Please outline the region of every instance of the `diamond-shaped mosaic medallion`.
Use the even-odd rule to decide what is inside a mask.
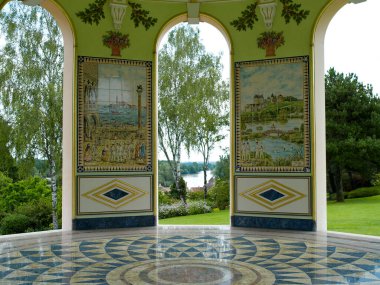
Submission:
[[[305,195],[297,191],[274,180],[270,180],[266,182],[249,189],[241,193],[240,195],[270,210],[274,210],[284,206],[292,203],[306,196]]]
[[[128,195],[129,195],[129,193],[121,189],[115,188],[113,189],[103,194],[103,195],[112,199],[116,201]]]
[[[99,187],[82,195],[85,197],[92,200],[112,208],[116,209],[121,207],[147,194],[146,192],[121,180],[115,179]]]

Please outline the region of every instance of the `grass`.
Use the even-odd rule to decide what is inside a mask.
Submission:
[[[176,217],[164,219],[160,219],[159,221],[159,225],[229,225],[230,223],[230,214],[229,209],[225,210],[221,210],[221,211],[204,214],[202,214],[187,216]]]
[[[327,205],[328,217],[328,230],[333,231],[352,233],[368,235],[380,236],[380,195],[370,197],[351,199],[346,199],[344,203],[338,203],[330,200]],[[222,211],[206,214],[202,214],[189,216],[177,217],[159,220],[160,225],[230,225],[230,215],[229,210],[222,210]]]
[[[352,233],[368,235],[380,236],[380,195],[370,197],[351,199],[346,199],[344,203],[340,203],[329,201],[327,205],[328,215],[328,230],[333,231]]]

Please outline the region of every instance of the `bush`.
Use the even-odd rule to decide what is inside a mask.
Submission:
[[[49,198],[51,197],[51,190],[47,184],[47,180],[39,177],[30,177],[30,178],[15,183],[9,184],[6,188],[1,189],[0,196],[0,208],[8,213],[13,212],[18,205],[32,201],[38,200],[42,197]]]
[[[169,194],[164,191],[160,190],[158,192],[158,201],[159,205],[165,205],[163,204],[169,205],[173,204],[179,201],[174,199]]]
[[[192,192],[188,192],[188,199],[192,201],[198,201],[202,200],[203,202],[204,198],[204,191],[194,191]]]
[[[374,175],[371,181],[372,185],[375,186],[380,186],[380,173],[378,173]]]
[[[201,201],[192,201],[188,203],[187,207],[187,211],[188,215],[193,215],[207,213],[213,212],[212,211],[211,207],[206,204],[205,202]]]
[[[30,231],[32,222],[30,218],[22,214],[14,213],[16,214],[10,214],[3,218],[0,225],[0,230],[1,234],[5,235],[10,234],[22,233]]]
[[[186,206],[182,203],[181,202],[170,205],[161,205],[159,208],[159,219],[164,219],[172,217],[191,215],[207,213],[210,213],[212,210],[210,206],[201,201],[191,201]]]
[[[229,206],[230,202],[230,200],[229,181],[223,180],[217,180],[215,186],[209,190],[211,191],[208,192],[209,196],[208,199],[213,208],[220,208],[218,209],[223,210],[225,209]]]
[[[162,219],[179,216],[185,216],[187,215],[187,211],[185,206],[183,203],[179,202],[171,205],[160,205],[159,208],[159,218]]]
[[[36,201],[32,201],[23,204],[17,207],[15,211],[16,214],[20,214],[29,217],[30,221],[29,227],[34,231],[41,231],[51,229],[52,217],[52,206],[50,200],[42,198]]]
[[[348,197],[346,198],[357,198],[368,197],[373,196],[380,195],[380,187],[378,186],[374,187],[359,188],[348,193]]]

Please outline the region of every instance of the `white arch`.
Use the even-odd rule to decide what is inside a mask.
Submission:
[[[62,169],[62,230],[72,230],[73,210],[73,191],[74,187],[73,166],[73,151],[74,147],[73,132],[73,103],[74,97],[73,93],[74,87],[74,74],[75,40],[74,30],[67,16],[62,8],[52,1],[46,0],[42,0],[40,5],[48,11],[55,19],[63,35],[64,47],[64,63],[63,86],[63,135],[62,146],[63,150]]]
[[[166,23],[161,29],[157,36],[154,49],[154,60],[155,60],[153,76],[154,87],[153,106],[158,106],[158,51],[162,40],[169,30],[180,23],[188,22],[188,15],[184,13],[173,18]],[[215,27],[223,36],[228,46],[230,53],[230,122],[233,122],[234,110],[232,96],[234,88],[233,74],[233,47],[230,36],[225,27],[216,19],[208,15],[201,13],[199,17],[200,22],[205,22]],[[154,126],[154,137],[158,139],[158,107],[154,108],[152,117],[155,118],[156,123]],[[230,217],[233,212],[233,193],[232,180],[231,178],[230,193]],[[234,132],[233,123],[230,128],[230,153],[233,148]],[[158,199],[156,198],[155,201],[156,224],[158,224]],[[158,178],[158,168],[157,159],[154,160],[154,167],[155,171],[154,175]],[[154,194],[157,197],[158,189],[158,181],[157,179],[154,188],[155,189]],[[158,150],[157,139],[154,142],[154,149]],[[232,170],[232,162],[233,164],[232,156],[230,156],[230,167]],[[158,153],[156,153],[157,157]]]
[[[324,63],[324,46],[325,36],[329,23],[335,15],[344,5],[348,3],[348,0],[336,0],[330,2],[324,9],[318,19],[314,30],[313,43],[313,50],[314,76],[313,80],[314,92],[314,106],[313,110],[314,116],[314,126],[315,150],[314,154],[315,160],[314,166],[315,170],[315,194],[314,203],[317,231],[327,232],[327,226],[326,181],[326,137],[325,114],[325,96]]]

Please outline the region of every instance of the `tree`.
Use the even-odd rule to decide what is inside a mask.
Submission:
[[[370,85],[365,85],[358,81],[358,77],[354,74],[345,75],[337,72],[333,69],[329,69],[326,75],[326,135],[327,169],[329,177],[333,190],[337,193],[337,202],[344,201],[342,180],[342,176],[345,171],[356,171],[369,178],[377,171],[380,165],[379,159],[380,153],[380,101],[378,97],[374,95]]]
[[[229,153],[225,153],[227,154],[222,155],[219,157],[219,161],[216,162],[216,165],[214,170],[213,173],[215,177],[215,178],[226,181],[229,181],[230,177],[230,157]]]
[[[212,55],[207,53],[199,38],[199,30],[183,25],[174,29],[169,33],[167,42],[159,52],[159,122],[158,126],[159,142],[159,147],[163,152],[170,166],[177,189],[179,187],[181,152],[183,148],[189,152],[191,148],[195,148],[200,139],[206,135],[204,131],[200,132],[199,125],[203,120],[204,125],[206,123],[205,116],[207,110],[210,106],[214,108],[217,102],[222,102],[218,97],[215,102],[209,102],[207,99],[217,94],[226,89],[226,85],[220,82],[220,57]],[[214,123],[211,123],[204,128],[212,128]],[[218,88],[212,93],[212,87]],[[201,96],[207,96],[205,99]],[[184,201],[184,197],[180,198]]]
[[[16,180],[17,176],[17,169],[15,163],[15,161],[11,154],[10,145],[9,147],[10,140],[11,128],[9,124],[3,119],[1,115],[0,116],[0,156],[1,160],[0,165],[0,172],[4,173],[14,180]]]
[[[227,105],[229,94],[228,85],[221,80],[221,75],[220,58],[209,56],[205,59],[205,63],[209,68],[208,72],[209,76],[201,79],[201,81],[197,89],[196,95],[200,103],[194,112],[194,117],[196,120],[191,138],[191,145],[203,156],[204,192],[204,197],[207,198],[207,171],[209,168],[209,161],[211,152],[215,147],[217,143],[224,139],[226,135],[220,134],[223,127],[229,124],[227,109]]]
[[[0,94],[5,113],[5,117],[12,129],[11,136],[11,145],[18,161],[25,160],[33,160],[38,157],[49,161],[49,171],[52,194],[53,222],[54,228],[58,229],[57,206],[57,176],[61,170],[62,148],[62,88],[63,50],[62,35],[53,17],[46,11],[38,6],[31,8],[24,5],[19,1],[11,1],[0,15],[0,31],[5,36],[6,44],[0,51]]]

